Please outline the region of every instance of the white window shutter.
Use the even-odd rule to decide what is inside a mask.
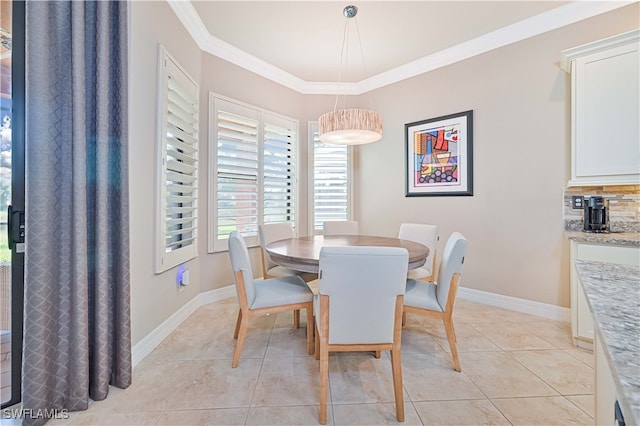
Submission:
[[[159,85],[159,148],[158,211],[156,273],[165,271],[197,256],[197,242],[198,216],[197,206],[198,196],[197,192],[199,121],[199,87],[164,49],[160,47]]]
[[[263,113],[263,223],[295,222],[295,148],[297,144],[298,127],[295,121]]]
[[[235,230],[241,232],[243,236],[256,238],[259,212],[259,115],[255,110],[223,99],[213,98],[213,142],[215,146],[216,159],[215,163],[214,205],[215,214],[213,224],[214,235],[212,251],[224,250],[230,233]]]
[[[322,143],[319,138],[317,123],[311,123],[309,134],[311,148],[311,162],[313,170],[313,178],[311,188],[313,195],[310,200],[311,204],[313,232],[322,232],[324,221],[338,221],[351,220],[351,155],[349,147],[344,145],[334,145]]]
[[[298,140],[298,125],[297,121],[236,101],[210,93],[210,162],[212,171],[210,178],[209,252],[227,250],[229,233],[236,230],[242,234],[248,246],[259,246],[258,227],[262,223],[289,222],[296,226],[296,183],[295,176],[296,158],[295,151]]]

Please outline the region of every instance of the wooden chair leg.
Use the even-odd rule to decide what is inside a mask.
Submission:
[[[295,309],[293,313],[294,317],[294,328],[296,328],[296,329],[300,327],[300,311],[298,308],[296,311]]]
[[[327,420],[327,410],[328,388],[328,377],[329,373],[328,362],[328,352],[325,347],[321,346],[318,351],[320,352],[320,409],[319,420],[320,424],[326,424]]]
[[[242,319],[242,309],[239,309],[238,314],[237,320],[234,333],[234,339],[237,339],[241,321]]]
[[[381,351],[375,351],[375,357],[376,359],[380,359],[381,357]]]
[[[314,344],[313,311],[313,304],[311,303],[306,307],[307,325],[306,323],[307,331],[308,354],[311,355],[314,353]]]
[[[320,360],[320,344],[319,333],[317,327],[314,327],[315,331],[315,356],[316,360]]]
[[[403,312],[402,315],[402,326],[405,326],[406,322],[406,312]]]
[[[398,346],[397,350],[392,348],[391,353],[392,372],[394,387],[394,392],[397,418],[399,422],[404,422],[404,408],[403,393],[402,374],[401,357],[401,353]]]
[[[447,337],[452,355],[454,363],[455,369],[457,372],[461,372],[461,368],[458,355],[456,343],[456,339],[452,318],[448,317],[443,318],[444,326]]]
[[[245,337],[247,332],[249,320],[249,316],[240,316],[241,320],[240,322],[238,336],[234,353],[232,364],[232,368],[236,368],[238,365]]]

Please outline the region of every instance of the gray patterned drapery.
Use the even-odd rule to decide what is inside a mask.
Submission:
[[[127,3],[123,1],[33,1],[26,3],[26,228],[24,346],[22,405],[33,417],[24,418],[23,424],[43,424],[47,417],[38,415],[46,410],[81,410],[87,408],[89,400],[106,399],[110,384],[124,389],[131,384],[131,342],[130,325],[127,100]]]

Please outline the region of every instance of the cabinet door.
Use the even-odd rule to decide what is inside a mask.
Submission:
[[[594,323],[588,303],[586,296],[580,284],[576,287],[577,295],[576,293],[577,313],[576,336],[585,339],[593,340],[594,336]]]
[[[640,179],[640,141],[639,72],[639,56],[637,42],[577,58],[574,65],[574,120],[573,179],[578,180],[582,179],[599,181],[606,184],[607,179],[634,183]]]

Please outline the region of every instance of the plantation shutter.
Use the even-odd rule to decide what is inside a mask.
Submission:
[[[295,217],[295,202],[294,198],[295,190],[294,149],[297,142],[298,129],[295,121],[263,113],[263,177],[263,198],[264,202],[263,223],[293,222]]]
[[[156,265],[156,273],[164,271],[197,256],[197,193],[199,114],[199,87],[162,47],[160,53],[160,76],[159,121],[161,129],[159,133],[160,170],[159,187],[158,253]]]
[[[213,222],[215,227],[215,240],[213,245],[215,250],[225,249],[227,244],[220,244],[221,239],[226,241],[232,231],[237,230],[247,237],[256,237],[259,213],[259,152],[259,115],[256,110],[228,101],[216,98],[214,102],[214,139],[216,146],[216,180],[214,197],[216,216]]]
[[[351,220],[351,201],[350,154],[348,146],[325,144],[320,141],[317,124],[310,125],[310,137],[313,147],[312,151],[313,177],[312,189],[313,193],[312,201],[313,218],[312,222],[314,231],[322,231],[324,221],[338,221]]]

